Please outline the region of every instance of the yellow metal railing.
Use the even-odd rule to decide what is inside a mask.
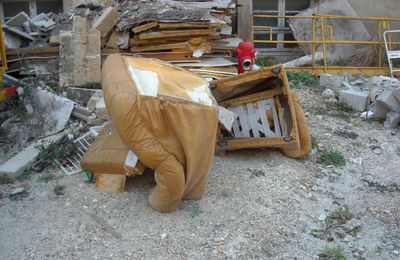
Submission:
[[[3,75],[7,69],[7,63],[6,56],[5,45],[3,36],[2,25],[0,21],[0,49],[1,59],[0,76],[0,87],[2,87],[3,79]]]
[[[273,28],[269,26],[252,26],[253,43],[288,44],[311,44],[312,66],[310,67],[300,67],[287,68],[290,70],[307,70],[311,73],[317,75],[321,73],[339,73],[357,71],[370,75],[382,74],[389,75],[390,73],[388,67],[383,67],[383,55],[382,51],[384,48],[383,32],[386,31],[391,30],[391,23],[396,22],[400,22],[400,18],[377,17],[357,16],[347,16],[320,14],[309,16],[261,15],[255,14],[253,17],[253,23],[255,18],[268,18],[301,19],[310,20],[311,28],[311,40],[273,40]],[[377,45],[378,61],[378,67],[358,67],[332,66],[328,64],[327,49],[327,45],[333,45],[336,44],[347,44],[370,45]],[[377,26],[377,39],[371,40],[346,40],[334,39],[334,25],[328,25],[330,20],[354,20],[375,22]],[[265,30],[268,29],[269,33],[265,40],[258,40],[254,39],[255,30]],[[317,46],[322,46],[323,60],[323,65],[318,65],[315,58]],[[400,45],[400,42],[393,42],[389,33],[388,35],[388,46],[391,51],[393,45]],[[329,34],[325,33],[329,29]],[[320,37],[316,38],[319,33]]]

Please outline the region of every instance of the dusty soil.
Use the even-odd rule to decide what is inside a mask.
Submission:
[[[101,192],[91,184],[84,183],[81,175],[69,176],[46,183],[38,180],[46,173],[27,175],[31,179],[15,181],[11,184],[0,185],[0,259],[140,259],[168,259],[177,258],[200,259],[230,258],[237,259],[316,259],[330,256],[326,249],[335,247],[350,259],[399,259],[400,243],[400,129],[391,130],[385,129],[380,122],[360,120],[357,114],[342,112],[334,101],[324,101],[317,92],[309,89],[297,91],[307,115],[313,138],[314,149],[312,154],[305,160],[293,160],[285,157],[275,150],[238,151],[215,157],[204,199],[197,201],[184,201],[178,210],[170,214],[161,214],[152,210],[146,199],[154,182],[151,174],[128,179],[126,192],[117,194]],[[339,151],[347,161],[345,166],[333,166],[320,160],[318,150]],[[122,239],[117,239],[95,221],[91,215],[95,215],[103,219],[121,235]],[[17,187],[25,187],[25,196],[15,197],[8,195]],[[57,196],[53,191],[55,184],[65,185],[65,194]],[[57,170],[52,170],[55,175],[63,175]]]

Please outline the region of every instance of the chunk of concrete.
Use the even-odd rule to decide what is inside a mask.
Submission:
[[[106,107],[102,92],[98,92],[92,96],[88,102],[87,106],[93,111],[94,111],[96,115],[99,119],[107,121],[111,120],[111,118],[106,108]]]
[[[16,155],[1,165],[0,166],[0,175],[6,174],[11,177],[17,177],[23,173],[25,169],[30,168],[41,151],[36,147],[43,142],[45,143],[54,142],[58,142],[65,134],[65,132],[62,132],[55,135],[45,138],[33,143],[24,149]]]
[[[393,111],[389,111],[391,112],[387,113],[385,123],[384,121],[384,126],[387,128],[396,128],[400,122],[400,114]]]
[[[333,75],[331,74],[321,74],[320,76],[319,85],[323,87],[326,87],[330,85],[331,84]]]
[[[353,89],[346,89],[348,90],[343,90],[339,92],[339,101],[345,103],[357,111],[361,111],[361,112],[365,110],[367,105],[369,94],[368,92],[364,91],[357,91]]]
[[[393,94],[395,98],[399,101],[400,101],[400,87],[398,88],[394,90],[393,89]]]
[[[77,103],[83,106],[86,106],[90,98],[96,93],[102,93],[102,90],[100,89],[79,88],[73,87],[69,87],[66,92],[67,92],[67,97]]]
[[[19,13],[7,21],[5,24],[6,25],[13,27],[22,27],[26,21],[27,22],[29,20],[29,16],[24,12],[21,12]]]
[[[327,87],[323,93],[322,92],[322,97],[326,99],[334,98],[335,96],[335,95],[334,91],[328,88]]]
[[[42,13],[31,19],[30,18],[30,22],[34,25],[40,30],[44,32],[47,32],[55,28],[56,25],[55,22],[44,13]]]
[[[376,102],[384,106],[388,109],[394,111],[398,113],[400,113],[400,101],[395,98],[395,95],[393,95],[393,90],[387,89],[383,91],[383,92],[376,100]]]
[[[379,102],[374,102],[370,107],[370,109],[374,111],[374,117],[378,119],[384,119],[386,116],[389,111],[390,113],[390,109],[389,109],[381,103]]]
[[[106,7],[108,8],[105,8],[101,16],[95,20],[95,21],[92,27],[93,29],[97,29],[100,33],[101,37],[105,37],[112,29],[117,23],[118,22],[120,18],[120,14],[115,8],[111,7]]]

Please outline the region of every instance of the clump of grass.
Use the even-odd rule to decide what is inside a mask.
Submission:
[[[347,113],[354,113],[355,111],[352,107],[347,104],[343,102],[338,102],[337,104],[336,102],[336,107],[340,110]]]
[[[227,190],[223,190],[221,193],[221,197],[225,199],[229,198],[230,194],[231,193]]]
[[[5,174],[6,175],[0,175],[0,185],[9,184],[13,183],[15,181],[12,178]]]
[[[184,206],[184,209],[189,212],[190,212],[190,217],[193,218],[198,217],[202,212],[199,202],[195,201],[191,201],[189,205]]]
[[[38,178],[38,181],[48,183],[50,181],[61,179],[64,176],[57,176],[53,174],[50,173],[48,174],[43,175]]]
[[[326,222],[328,225],[345,224],[354,217],[354,215],[348,206],[344,206],[339,208],[334,211],[326,218]]]
[[[287,76],[290,83],[290,87],[294,89],[301,89],[306,87],[307,86],[312,86],[317,84],[317,78],[306,71],[287,71]]]
[[[318,157],[320,161],[324,163],[333,165],[338,166],[342,166],[346,164],[346,161],[343,154],[339,151],[330,151],[320,150],[318,153]]]
[[[64,195],[65,187],[66,186],[60,185],[55,185],[54,190],[53,188],[54,193],[58,196],[60,195]]]
[[[313,135],[311,135],[311,144],[313,149],[317,148],[318,146],[318,142],[317,138]]]
[[[337,245],[336,245],[332,247],[326,247],[324,251],[320,254],[319,255],[320,258],[326,260],[347,260],[347,257],[344,250],[341,246]]]
[[[255,64],[261,67],[270,67],[275,65],[278,64],[274,59],[263,58],[259,58],[255,60]]]

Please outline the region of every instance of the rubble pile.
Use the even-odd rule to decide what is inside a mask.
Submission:
[[[398,79],[383,76],[365,77],[362,76],[356,77],[349,75],[340,76],[328,74],[322,74],[320,78],[320,86],[326,87],[326,88],[323,94],[324,98],[336,98],[341,102],[345,103],[355,110],[355,111],[362,112],[361,117],[365,119],[375,118],[376,119],[386,119],[384,125],[388,128],[396,128],[400,122],[400,83]]]

